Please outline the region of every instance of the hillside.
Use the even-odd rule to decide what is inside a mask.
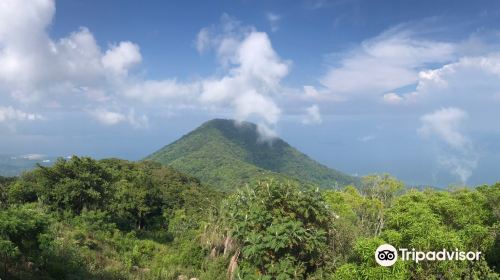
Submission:
[[[233,120],[217,119],[207,122],[178,140],[166,146],[144,159],[160,162],[197,177],[202,181],[228,191],[236,186],[250,182],[263,175],[293,178],[303,182],[312,183],[324,188],[328,188],[350,184],[357,182],[357,178],[353,177],[320,164],[291,146],[282,139],[275,139],[271,142],[260,141],[256,125],[248,122],[237,124]]]

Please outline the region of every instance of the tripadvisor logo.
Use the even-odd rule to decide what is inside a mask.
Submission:
[[[378,247],[375,252],[375,259],[378,264],[382,266],[391,266],[396,262],[398,257],[397,250],[391,245],[387,244],[383,244]]]
[[[383,244],[378,247],[375,252],[375,259],[378,264],[382,266],[391,266],[397,261],[398,257],[398,250],[401,260],[406,261],[413,261],[417,263],[421,261],[466,261],[464,260],[472,261],[476,261],[480,259],[481,252],[475,252],[471,251],[467,252],[456,249],[452,251],[444,249],[440,251],[430,251],[424,252],[413,249],[399,248],[399,250],[389,244]]]

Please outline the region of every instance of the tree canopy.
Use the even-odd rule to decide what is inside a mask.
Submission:
[[[323,190],[292,180],[263,177],[247,185],[235,185],[236,192],[223,193],[202,184],[198,179],[157,163],[149,162],[132,162],[116,159],[95,160],[87,157],[58,160],[52,167],[40,167],[15,178],[0,178],[0,278],[5,279],[304,279],[500,279],[500,184],[444,190],[427,189],[421,190],[409,189],[400,181],[387,174],[366,176],[359,185],[335,190]],[[422,251],[446,249],[482,252],[478,261],[425,261],[417,263],[398,259],[392,267],[384,267],[377,264],[374,257],[375,249],[384,242],[399,248],[414,248]]]

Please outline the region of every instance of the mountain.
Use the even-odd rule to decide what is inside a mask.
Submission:
[[[201,181],[224,190],[230,190],[249,182],[265,176],[284,177],[295,179],[302,182],[315,184],[323,188],[329,188],[351,184],[356,184],[359,180],[355,177],[343,173],[320,164],[291,146],[286,142],[279,138],[268,141],[262,141],[257,130],[257,125],[247,122],[235,122],[234,120],[216,119],[207,122],[178,140],[149,155],[145,159],[171,166],[179,170],[198,177]]]

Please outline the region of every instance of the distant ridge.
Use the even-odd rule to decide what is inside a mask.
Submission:
[[[221,119],[214,119],[203,124],[195,130],[148,156],[144,159],[162,163],[197,177],[204,182],[224,190],[230,190],[249,182],[265,176],[286,177],[313,184],[323,188],[333,188],[357,183],[359,179],[320,164],[291,146],[280,138],[273,139],[271,143],[261,141],[255,124],[248,122],[237,122],[233,120]]]

